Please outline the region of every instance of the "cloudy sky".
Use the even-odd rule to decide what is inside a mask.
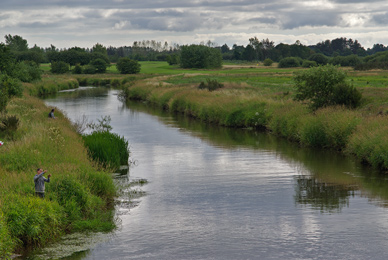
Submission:
[[[367,49],[377,42],[388,46],[388,1],[372,0],[366,1],[356,0],[229,0],[66,0],[0,0],[0,42],[5,42],[4,35],[18,35],[27,40],[30,48],[36,43],[39,47],[48,47],[52,44],[58,48],[81,47],[91,47],[97,43],[113,47],[131,46],[134,41],[152,40],[174,44],[190,44],[211,41],[219,45],[226,43],[230,48],[234,44],[247,45],[251,37],[256,37],[261,40],[268,38],[277,44],[282,43],[291,44],[298,40],[305,45],[311,45],[329,39],[344,37],[358,40]]]

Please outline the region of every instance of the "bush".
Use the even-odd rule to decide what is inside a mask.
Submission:
[[[207,83],[205,83],[202,81],[198,87],[200,89],[208,89],[209,91],[213,91],[215,90],[223,87],[223,84],[219,83],[216,79],[212,80],[208,78],[206,79]]]
[[[94,74],[96,73],[96,69],[93,65],[89,64],[90,65],[86,65],[84,68],[84,74]]]
[[[6,135],[7,136],[12,139],[14,138],[14,135],[17,130],[19,126],[19,120],[17,116],[5,116],[5,117],[0,119],[0,131],[5,133]]]
[[[271,66],[273,63],[274,62],[270,59],[268,58],[263,61],[264,66]]]
[[[315,61],[305,60],[304,60],[302,64],[303,69],[304,68],[308,68],[315,67],[317,66],[317,64]]]
[[[80,64],[76,64],[72,71],[74,74],[82,74],[83,72],[82,66]]]
[[[63,74],[68,72],[69,70],[69,64],[63,61],[54,62],[54,60],[51,64],[51,72],[57,74]]]
[[[328,63],[329,59],[328,57],[320,53],[314,53],[316,54],[312,54],[308,59],[308,60],[313,61],[314,61],[319,65],[326,65]]]
[[[314,110],[319,109],[317,108],[333,105],[343,105],[354,108],[360,104],[361,96],[360,92],[346,82],[346,73],[338,69],[338,67],[331,65],[324,66],[320,66],[311,68],[309,70],[297,73],[294,79],[296,86],[296,93],[295,100],[301,101],[308,100],[310,107]]]
[[[132,60],[128,58],[120,58],[116,65],[117,69],[119,70],[121,74],[135,74],[139,73],[141,69],[141,65],[136,60]]]
[[[10,76],[18,79],[22,81],[23,82],[31,82],[36,80],[40,80],[41,78],[42,71],[40,69],[38,64],[34,62],[30,61],[23,61],[25,62],[20,62],[15,64],[12,68],[9,73]]]
[[[353,66],[353,67],[358,65],[362,62],[360,58],[356,55],[351,55],[347,56],[338,56],[331,59],[329,63],[334,65],[347,66]]]
[[[96,73],[105,73],[107,68],[107,65],[109,65],[105,62],[106,61],[100,58],[98,58],[90,62],[90,65],[94,66],[96,70]]]
[[[301,60],[300,58],[292,57],[289,57],[281,59],[278,65],[279,68],[283,68],[298,67],[301,65]]]

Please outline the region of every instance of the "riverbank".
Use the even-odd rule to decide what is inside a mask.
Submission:
[[[357,109],[351,110],[341,107],[331,107],[323,108],[313,112],[304,104],[293,100],[293,84],[291,75],[276,76],[277,72],[268,70],[267,74],[261,75],[246,75],[246,81],[242,75],[219,74],[212,77],[225,86],[215,91],[210,91],[198,88],[200,82],[209,76],[203,75],[181,75],[158,77],[137,82],[136,84],[126,87],[123,96],[128,99],[140,100],[167,110],[184,114],[208,123],[231,127],[265,129],[276,135],[298,143],[303,146],[338,150],[378,169],[383,170],[388,170],[388,139],[385,134],[388,129],[388,106],[384,98],[388,93],[388,86],[378,83],[379,77],[385,77],[385,72],[373,72],[377,75],[364,73],[356,74],[350,71],[350,79],[363,95],[362,106]],[[369,85],[369,80],[366,86],[360,86],[359,82],[366,78],[375,81],[376,86]],[[252,78],[256,78],[257,82],[252,82]]]
[[[1,258],[9,258],[12,254],[21,252],[27,246],[39,247],[56,240],[64,234],[79,231],[109,231],[115,228],[113,205],[113,199],[116,194],[116,188],[109,172],[95,165],[89,158],[81,137],[76,132],[70,121],[59,111],[55,111],[56,119],[48,119],[48,113],[51,109],[44,104],[41,100],[28,94],[28,85],[23,97],[11,99],[7,107],[7,115],[15,115],[19,120],[18,130],[11,136],[0,135],[0,140],[4,142],[0,149],[0,252]],[[46,184],[46,199],[41,199],[34,196],[34,185],[33,178],[37,168],[42,168],[48,171],[47,174],[51,174],[51,181]]]

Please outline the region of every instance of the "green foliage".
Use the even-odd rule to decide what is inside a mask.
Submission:
[[[141,68],[141,66],[138,62],[138,61],[127,58],[120,58],[117,63],[116,66],[120,73],[123,74],[136,74],[140,72]]]
[[[27,40],[23,39],[21,36],[17,35],[12,36],[11,34],[7,34],[9,35],[5,35],[5,41],[7,46],[13,51],[27,51],[28,49],[28,45]]]
[[[209,91],[213,91],[224,87],[224,85],[220,83],[215,79],[206,78],[206,83],[205,83],[202,81],[198,87],[200,89],[208,89]]]
[[[3,213],[0,210],[0,256],[5,259],[10,259],[11,257],[11,252],[13,252],[16,246],[15,242],[11,237],[11,235]]]
[[[181,53],[180,64],[182,68],[210,69],[221,68],[222,66],[222,56],[220,50],[202,45],[192,45],[188,46],[181,46]]]
[[[270,59],[268,58],[264,60],[263,63],[264,66],[271,66],[273,63],[274,62]]]
[[[90,65],[94,66],[96,71],[96,73],[105,73],[107,68],[107,64],[105,60],[100,58],[99,58],[92,60],[90,63]]]
[[[13,140],[14,136],[14,135],[17,130],[19,126],[19,120],[17,116],[13,116],[9,115],[8,116],[0,117],[0,132],[4,132],[6,136]]]
[[[8,103],[9,99],[13,97],[14,96],[21,96],[23,91],[23,88],[20,82],[16,79],[9,76],[5,74],[0,74],[0,112],[4,111]]]
[[[301,65],[301,60],[300,58],[292,57],[288,57],[280,60],[278,66],[279,68],[283,68],[300,67]]]
[[[361,59],[356,55],[351,55],[347,56],[339,56],[332,58],[329,62],[330,64],[344,66],[351,66],[353,67],[358,65],[362,63]]]
[[[69,70],[69,64],[63,61],[59,61],[57,62],[53,61],[52,63],[51,61],[51,72],[57,74],[63,74],[68,72]]]
[[[122,165],[128,165],[129,151],[128,141],[126,141],[124,137],[121,137],[115,133],[111,133],[107,131],[99,131],[97,132],[93,132],[92,134],[83,136],[85,144],[88,148],[89,154],[93,160],[100,162],[102,165],[116,169],[118,169]]]
[[[4,44],[2,43],[0,43],[0,73],[5,72],[15,63],[15,60],[11,53],[10,48]]]
[[[31,82],[36,80],[40,80],[41,78],[42,71],[40,69],[38,64],[32,61],[23,61],[25,62],[20,62],[15,64],[12,68],[12,70],[8,73],[9,75],[22,81],[23,82]]]
[[[4,89],[6,92],[6,93],[10,98],[15,96],[20,97],[21,97],[23,92],[23,88],[22,84],[18,81],[19,80],[11,77],[12,76],[4,75],[0,74],[0,89]]]
[[[166,61],[167,61],[169,65],[175,65],[180,63],[180,58],[178,54],[170,54],[172,55],[168,55],[166,59]]]
[[[316,61],[304,60],[302,64],[303,69],[304,68],[307,68],[316,67],[317,65]]]
[[[80,64],[76,64],[73,69],[72,72],[75,74],[82,74],[83,72],[82,66]]]
[[[62,232],[60,227],[65,219],[62,210],[58,204],[52,203],[47,200],[43,200],[32,196],[23,197],[15,194],[7,194],[6,199],[7,203],[2,206],[9,232],[10,232],[14,241],[18,241],[21,244],[31,244],[38,245],[42,242],[54,239],[59,236]]]
[[[95,74],[97,71],[95,66],[91,64],[87,65],[86,65],[83,70],[84,74]]]
[[[328,63],[329,59],[328,57],[320,53],[314,53],[316,54],[312,54],[308,59],[308,60],[313,61],[314,61],[319,65],[326,65]]]
[[[310,102],[309,107],[315,110],[321,107],[335,105],[344,105],[350,107],[355,107],[360,104],[361,94],[352,86],[346,82],[346,73],[335,66],[331,65],[327,65],[325,66],[320,66],[311,68],[308,70],[297,73],[294,79],[296,90],[295,100],[302,101],[306,100]]]

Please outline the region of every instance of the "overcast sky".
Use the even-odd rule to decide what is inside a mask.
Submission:
[[[5,42],[4,36],[9,34],[21,36],[28,41],[29,46],[48,47],[52,44],[58,48],[81,47],[93,47],[97,42],[107,47],[131,46],[134,41],[152,40],[174,44],[196,44],[210,40],[218,45],[228,44],[229,48],[234,44],[247,45],[251,37],[256,37],[260,40],[268,38],[277,44],[282,43],[291,44],[298,40],[305,45],[310,45],[329,39],[344,37],[359,41],[364,48],[372,47],[376,42],[388,46],[388,1],[372,0],[367,1],[355,0],[315,0],[308,1],[290,0],[144,0],[0,0],[0,42]]]

